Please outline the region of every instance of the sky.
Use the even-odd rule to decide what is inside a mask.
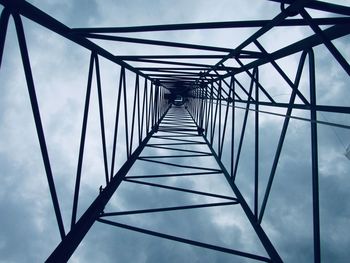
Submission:
[[[40,152],[13,23],[10,19],[0,73],[1,92],[0,99],[0,171],[1,175],[0,196],[0,262],[42,262],[48,257],[60,240]],[[23,18],[30,58],[48,149],[66,231],[69,229],[90,53],[85,49]],[[51,1],[29,1],[69,27],[125,26],[258,19],[271,19],[280,12],[278,4],[264,1],[175,1],[102,1]],[[310,262],[313,256],[310,142],[310,123],[291,119],[262,226],[285,262]],[[349,130],[322,125],[318,125],[319,147],[320,207],[322,258],[324,262],[346,262],[350,257],[350,238],[348,234],[350,221],[349,188],[350,161],[344,156],[345,149],[350,143]],[[194,247],[96,223],[71,258],[70,262],[146,262],[250,262],[238,257]],[[119,217],[117,221],[146,228],[261,255],[267,255],[239,206]],[[98,194],[100,185],[104,185],[103,161],[95,75],[93,80],[78,210],[79,217]],[[123,182],[106,207],[107,212],[218,201],[210,199]],[[320,104],[349,106],[349,79],[325,47],[315,47],[317,100]],[[221,30],[145,33],[132,36],[154,39],[228,47],[235,47],[257,30],[253,28],[245,30]],[[265,114],[260,114],[260,128],[259,199],[261,204],[284,118]],[[104,105],[108,159],[110,164],[111,157],[114,118],[120,67],[100,57],[102,89]],[[248,204],[252,206],[254,171],[252,163],[254,140],[254,115],[250,113],[236,181]],[[221,194],[233,194],[222,176],[204,176],[176,179],[158,179],[151,181]],[[298,27],[286,30],[280,27],[258,39],[269,52],[312,34],[311,29]],[[115,55],[138,54],[194,54],[188,50],[172,50],[160,47],[96,41]],[[272,68],[267,65],[260,68],[261,83],[276,100],[287,103],[291,90]],[[179,170],[138,160],[128,175],[145,175]],[[300,53],[278,61],[289,77],[294,79]],[[125,161],[124,131],[121,124],[117,146],[118,152],[116,167],[120,167]],[[318,119],[349,125],[349,118],[343,114],[318,113]],[[350,59],[350,37],[346,36],[333,42],[346,59]],[[128,99],[128,111],[133,100],[135,75],[127,71]],[[229,156],[231,131],[227,130],[222,163],[229,165]],[[304,69],[300,90],[308,97],[308,70]],[[211,158],[199,157],[197,166],[218,167]],[[240,134],[244,111],[236,109],[236,131]],[[169,154],[163,150],[147,149],[141,155]],[[236,77],[248,88],[249,80],[244,73]],[[308,112],[294,110],[293,115],[308,118]],[[261,107],[261,109],[284,114],[284,110]],[[328,14],[309,11],[315,17]],[[151,142],[157,143],[163,140],[153,138]],[[239,137],[235,137],[236,152]],[[203,146],[198,146],[198,150],[208,150]],[[349,0],[339,2],[350,5]],[[179,159],[184,164],[189,160]]]

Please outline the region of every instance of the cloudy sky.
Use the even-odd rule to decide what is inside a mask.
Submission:
[[[1,175],[0,196],[0,262],[43,262],[60,241],[38,143],[13,23],[10,19],[0,77],[1,88],[0,103],[0,171]],[[85,49],[23,18],[40,109],[59,200],[66,231],[69,229],[84,102],[90,53]],[[271,19],[280,12],[279,4],[263,1],[162,1],[92,1],[29,1],[36,6],[70,27],[123,26],[261,19]],[[285,262],[310,262],[313,258],[310,141],[310,126],[308,122],[291,120],[262,225]],[[344,155],[345,149],[350,143],[349,130],[319,124],[319,158],[321,237],[322,257],[325,262],[346,262],[349,258],[350,192],[350,162]],[[250,262],[234,256],[185,245],[96,223],[71,258],[71,262],[115,262],[116,258],[123,262]],[[166,213],[118,217],[117,221],[174,235],[266,256],[264,250],[239,206],[228,206]],[[99,186],[104,184],[103,161],[98,113],[96,81],[94,76],[91,99],[78,212],[79,216],[98,194]],[[220,201],[215,198],[206,198],[123,182],[104,211],[119,211]],[[317,100],[320,104],[349,106],[349,78],[324,46],[315,48],[317,72]],[[126,36],[211,45],[233,48],[257,30],[251,28],[244,30],[218,30],[130,34]],[[261,113],[260,124],[260,187],[259,198],[261,203],[284,118]],[[120,67],[100,58],[108,156],[109,164],[111,159],[115,106]],[[252,163],[254,136],[254,116],[250,114],[237,176],[237,184],[252,207],[254,171]],[[208,176],[151,180],[155,182],[226,195],[233,194],[222,176]],[[311,29],[298,27],[291,29],[276,28],[258,40],[271,52],[311,34]],[[200,51],[182,50],[96,41],[115,55],[138,54],[200,54]],[[261,83],[276,100],[287,103],[291,90],[278,74],[267,65],[260,68]],[[183,172],[179,169],[138,160],[128,175],[147,175],[156,173]],[[294,79],[300,53],[277,61],[290,78]],[[350,125],[348,115],[323,113],[317,115],[320,120]],[[350,59],[350,39],[348,35],[333,42],[346,59]],[[118,147],[117,168],[125,162],[124,132],[121,125]],[[128,103],[129,109],[133,96],[134,75],[127,71]],[[198,166],[218,168],[209,156],[195,159]],[[305,68],[299,89],[308,97],[308,73]],[[229,140],[231,133],[228,129],[222,163],[229,165]],[[236,109],[236,132],[240,134],[244,111]],[[165,150],[147,148],[141,155],[175,154]],[[237,78],[248,88],[249,82],[247,76],[241,73]],[[293,115],[308,118],[308,112],[294,111]],[[193,161],[182,158],[176,161],[193,165]],[[286,111],[262,107],[261,109],[281,113]],[[315,17],[328,16],[320,12],[310,12]],[[196,150],[207,151],[206,146],[196,145]],[[151,143],[165,143],[160,139],[152,139]],[[238,135],[235,140],[236,151],[239,139]],[[349,5],[350,1],[337,1]]]

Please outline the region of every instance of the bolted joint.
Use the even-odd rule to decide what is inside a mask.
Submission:
[[[160,86],[160,82],[157,78],[156,81],[155,79],[153,83],[155,84],[153,85]]]
[[[227,101],[228,103],[232,103],[233,102],[233,98],[229,97],[227,97]]]
[[[152,131],[155,133],[157,133],[159,129],[159,125],[157,124],[156,124],[152,127]]]
[[[289,7],[286,8],[285,5],[285,3],[281,3],[280,7],[281,11],[281,12],[285,12],[289,17],[291,17],[295,16],[299,14],[299,11],[294,8],[294,10]]]
[[[199,135],[203,135],[204,131],[204,129],[200,127],[197,128],[198,134]]]

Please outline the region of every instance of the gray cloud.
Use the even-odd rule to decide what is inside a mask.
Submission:
[[[0,160],[1,174],[0,201],[1,219],[0,262],[43,262],[60,241],[42,163],[13,25],[11,20],[7,38],[4,59],[0,74],[1,84],[0,109]],[[66,230],[69,229],[72,200],[87,78],[89,52],[26,20],[25,28],[36,87],[54,175]],[[312,257],[310,145],[309,140],[310,132],[308,123],[292,120],[289,128],[263,223],[266,231],[286,262],[310,262]],[[47,3],[31,1],[35,5],[71,27],[95,26],[122,26],[152,24],[270,18],[280,12],[277,4],[257,2],[253,9],[250,2],[221,1],[214,4],[210,1],[177,1],[176,5],[163,1],[106,1],[102,4],[96,1],[51,1]],[[349,136],[348,130],[334,129],[319,125],[321,223],[323,258],[325,262],[345,262],[349,256],[350,239],[346,233],[350,217],[348,176],[350,169],[350,163],[343,155],[343,150],[334,132],[347,144]],[[159,239],[96,223],[72,258],[70,262],[113,262],[117,259],[124,262],[243,262],[240,258]],[[171,212],[164,214],[121,217],[117,219],[122,222],[202,241],[265,255],[263,249],[248,223],[240,208],[236,207],[199,209],[195,211]],[[98,115],[97,92],[94,78],[91,100],[79,209],[80,215],[97,195],[99,186],[104,184],[102,155]],[[105,210],[123,210],[207,202],[215,199],[194,197],[188,194],[180,194],[124,182],[113,197]],[[318,100],[323,104],[348,105],[348,76],[339,69],[328,50],[320,46],[316,50]],[[139,34],[150,38],[231,47],[238,44],[255,30],[238,31],[235,35],[219,31],[155,33]],[[259,198],[261,203],[283,120],[261,114],[261,140],[260,193]],[[110,163],[119,68],[100,58],[106,128],[108,158]],[[253,177],[252,154],[254,122],[250,113],[237,181],[237,183],[248,202],[252,206]],[[225,194],[231,194],[222,177],[214,180],[204,176],[200,178],[153,180],[155,182]],[[261,80],[267,91],[286,102],[291,91],[281,79],[272,73],[271,67],[263,67],[261,71]],[[291,35],[279,30],[262,38],[261,42],[271,51],[311,32],[297,29]],[[111,43],[102,44],[111,49],[113,54],[165,53],[167,49]],[[157,172],[168,171],[168,168],[147,165],[139,160],[130,174],[152,174],[157,167]],[[293,80],[298,60],[298,55],[277,61]],[[117,167],[125,161],[124,125],[120,122]],[[347,116],[326,114],[317,117],[348,124]],[[336,42],[339,49],[347,56],[349,37]],[[230,141],[225,141],[223,162],[229,166]],[[237,110],[236,123],[236,132],[240,131],[244,110]],[[214,164],[203,158],[198,158],[199,165],[209,167]],[[301,90],[307,94],[307,73],[302,82]],[[126,82],[132,88],[135,80],[131,73]],[[242,74],[238,77],[247,87],[250,81]],[[132,106],[133,95],[128,97],[128,110]],[[156,152],[148,149],[143,154]],[[237,136],[235,143],[237,150],[238,140]],[[300,111],[295,114],[306,115]]]

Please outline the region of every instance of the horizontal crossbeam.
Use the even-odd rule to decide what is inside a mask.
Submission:
[[[214,250],[222,252],[240,256],[257,260],[265,262],[270,262],[272,261],[268,258],[248,253],[222,247],[201,242],[183,238],[170,235],[158,232],[136,227],[107,220],[101,218],[96,221],[110,225],[142,233],[167,239],[179,242],[196,246]]]
[[[100,215],[100,219],[101,217],[118,216],[125,215],[138,214],[153,213],[170,211],[181,210],[211,207],[221,206],[234,205],[239,203],[236,201],[234,202],[222,202],[212,203],[202,204],[190,205],[182,206],[164,207],[160,208],[144,209],[127,211],[115,212],[105,212]]]

